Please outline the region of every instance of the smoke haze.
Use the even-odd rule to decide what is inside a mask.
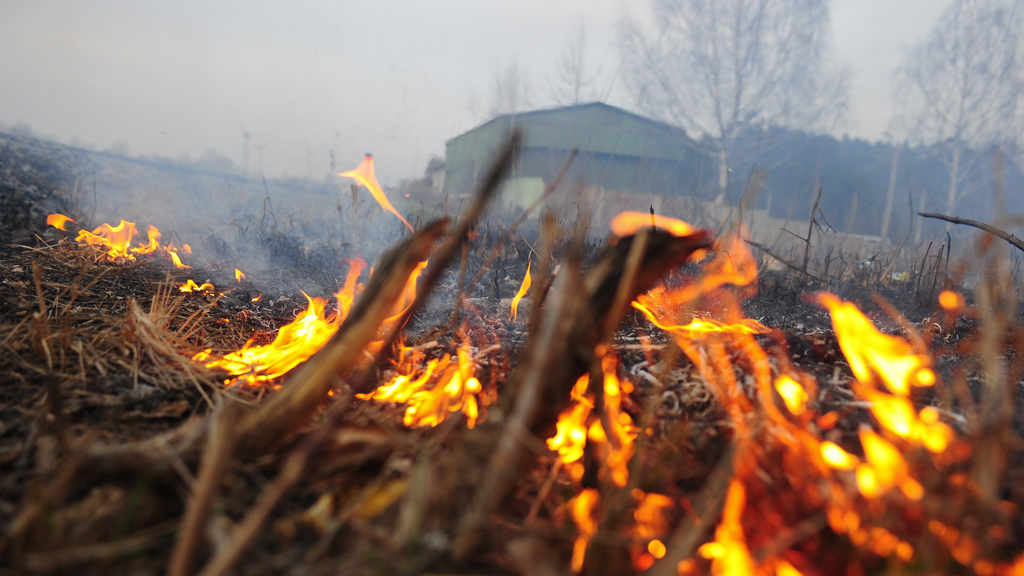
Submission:
[[[339,170],[354,166],[367,150],[376,154],[380,181],[389,184],[420,175],[430,156],[443,154],[444,142],[488,118],[495,73],[515,62],[528,76],[531,106],[548,106],[546,80],[579,23],[586,28],[587,61],[599,75],[600,92],[608,102],[631,109],[631,96],[615,73],[619,70],[618,34],[623,17],[647,18],[648,4],[615,0],[523,1],[500,4],[455,0],[440,2],[308,2],[291,6],[272,2],[184,2],[166,3],[101,1],[85,3],[14,0],[0,7],[0,124],[26,123],[38,134],[66,142],[145,155],[200,158],[211,149],[243,166],[244,133],[249,132],[249,174],[290,175],[321,179],[329,172],[332,152]],[[831,3],[831,24],[839,59],[851,64],[851,113],[840,133],[876,140],[885,133],[891,112],[890,81],[905,48],[925,37],[948,2],[845,0]]]

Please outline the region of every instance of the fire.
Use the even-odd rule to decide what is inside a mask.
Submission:
[[[803,386],[787,375],[781,375],[775,381],[775,387],[777,391],[783,399],[788,410],[795,416],[800,416],[806,411],[806,403],[809,398],[806,391]]]
[[[306,296],[309,306],[298,315],[293,322],[280,328],[272,343],[265,345],[253,345],[251,340],[240,350],[228,354],[221,358],[205,363],[205,367],[225,370],[239,381],[249,385],[256,385],[283,375],[307,359],[325,345],[338,328],[338,324],[325,314],[326,300]],[[209,358],[209,350],[195,356],[194,360],[201,361]]]
[[[346,317],[355,292],[359,287],[356,281],[361,270],[361,264],[350,262],[349,280],[338,296],[339,304],[335,314],[326,314],[326,300],[306,295],[308,306],[290,323],[280,328],[273,341],[265,345],[255,345],[252,338],[239,350],[211,360],[211,350],[206,350],[194,356],[193,360],[203,363],[208,368],[225,370],[233,377],[224,383],[241,382],[248,385],[256,385],[282,376],[320,350],[334,334]]]
[[[771,331],[757,320],[746,318],[730,324],[703,317],[695,318],[685,325],[666,325],[644,304],[635,301],[631,303],[633,307],[641,312],[656,326],[666,331],[678,333],[687,337],[693,337],[700,334],[715,332],[725,332],[755,334],[763,334]]]
[[[392,322],[398,319],[408,308],[416,298],[417,284],[418,279],[421,273],[428,265],[428,261],[424,261],[419,263],[410,276],[403,291],[403,294],[396,306],[394,313],[391,317],[387,318],[385,322]]]
[[[925,407],[918,414],[914,409],[912,403],[906,398],[885,394],[864,386],[855,386],[855,390],[870,403],[869,410],[878,422],[889,431],[915,445],[922,445],[935,454],[944,452],[953,437],[953,432],[951,428],[938,420],[939,414],[935,408]]]
[[[589,384],[589,376],[585,375],[575,383],[572,395],[575,402],[560,414],[557,422],[555,435],[547,440],[548,448],[557,453],[564,464],[574,464],[582,458],[587,436],[587,422],[594,403],[585,395]],[[582,476],[582,466],[580,464],[578,476]]]
[[[396,216],[408,227],[410,231],[414,231],[411,225],[392,205],[384,193],[375,175],[373,155],[367,154],[360,165],[355,169],[340,173],[338,176],[352,178],[368,189],[381,207]]]
[[[594,396],[586,392],[589,385],[589,375],[584,375],[575,384],[572,396],[575,401],[559,415],[556,425],[556,434],[547,441],[548,448],[557,453],[564,464],[569,464],[575,478],[582,477],[583,467],[574,465],[582,458],[587,441],[595,443],[595,451],[602,464],[602,474],[607,475],[617,486],[624,487],[628,481],[628,463],[633,454],[636,431],[630,416],[621,410],[621,394],[631,392],[634,386],[628,381],[620,382],[615,373],[617,362],[615,356],[608,354],[601,360],[604,374],[603,389],[606,419],[612,431],[606,431],[599,416],[592,413],[594,409]]]
[[[446,357],[430,360],[424,367],[425,358],[422,353],[402,346],[398,373],[387,383],[368,394],[358,394],[357,398],[382,402],[407,404],[402,423],[410,427],[433,427],[441,423],[448,413],[462,412],[466,418],[468,427],[473,429],[480,415],[480,404],[478,398],[483,390],[482,384],[475,374],[478,363],[466,338],[455,357]]]
[[[135,260],[134,256],[129,251],[129,246],[136,233],[135,223],[126,222],[123,218],[117,226],[111,226],[105,223],[96,228],[92,233],[85,230],[81,230],[75,240],[106,251],[111,259],[124,259]]]
[[[682,220],[665,216],[633,211],[624,211],[615,216],[610,223],[611,232],[614,236],[623,237],[634,234],[643,228],[652,227],[664,230],[676,236],[686,236],[696,232],[696,228]],[[702,249],[693,253],[688,260],[692,262],[700,262],[706,257],[707,251]]]
[[[122,260],[135,261],[137,255],[161,254],[169,258],[177,268],[190,268],[181,261],[173,244],[162,247],[159,241],[161,234],[155,226],[150,225],[147,229],[148,242],[131,248],[132,241],[138,233],[135,223],[123,220],[116,226],[104,223],[91,232],[84,229],[79,230],[74,241],[89,245],[105,253],[110,260],[118,261]],[[61,230],[65,230],[66,223],[75,221],[62,214],[50,214],[47,218],[47,224]],[[185,252],[191,254],[191,249],[186,243]]]
[[[667,514],[675,507],[675,502],[668,496],[656,493],[646,493],[635,487],[630,494],[638,503],[633,513],[635,524],[632,529],[632,535],[635,540],[641,543],[646,542],[646,552],[634,556],[633,566],[638,570],[643,572],[652,566],[655,560],[664,557],[667,551],[665,544],[660,539],[671,530]]]
[[[948,290],[943,290],[938,297],[938,301],[941,307],[947,311],[952,313],[956,313],[964,309],[966,305],[966,300],[962,294]]]
[[[701,297],[710,294],[724,285],[730,284],[740,287],[749,286],[757,280],[756,263],[749,248],[739,236],[733,235],[720,239],[716,244],[714,258],[702,266],[702,271],[699,277],[680,287],[671,289],[661,285],[638,297],[633,306],[644,313],[653,323],[666,330],[675,331],[686,327],[673,325],[674,319],[690,307]],[[739,322],[745,324],[756,333],[768,332],[768,329],[751,319],[744,319]],[[710,331],[706,323],[699,323],[690,327],[691,331]]]
[[[515,322],[517,318],[517,311],[518,305],[521,300],[527,293],[531,286],[532,282],[530,272],[530,268],[532,264],[532,260],[528,260],[528,266],[520,288],[513,300],[511,306],[511,310],[510,321]]]
[[[696,229],[685,221],[665,216],[633,211],[624,211],[615,216],[610,224],[612,234],[621,237],[629,236],[646,227],[653,226],[664,230],[676,236],[686,236],[694,233]]]
[[[241,271],[239,269],[235,268],[235,275],[236,281],[240,283],[242,280],[246,279],[246,275]]]
[[[65,215],[57,213],[48,215],[46,222],[47,225],[52,226],[62,231],[67,231],[66,224],[68,222],[76,223],[76,221]]]
[[[353,303],[361,273],[366,264],[364,260],[358,259],[345,260],[349,265],[345,282],[335,295],[337,301],[339,318],[342,323],[345,320]]]
[[[597,531],[598,525],[596,518],[597,509],[600,503],[600,494],[595,488],[586,488],[571,501],[571,514],[578,531],[578,535],[574,542],[571,563],[571,568],[574,573],[581,572],[585,555],[591,540]]]
[[[935,382],[935,374],[930,368],[930,357],[924,354],[917,354],[906,340],[880,333],[868,318],[852,303],[843,301],[828,292],[817,294],[817,300],[830,311],[835,333],[841,349],[857,379],[864,384],[873,385],[878,377],[890,391],[901,396],[907,396],[911,386],[932,386]]]
[[[857,466],[855,470],[858,489],[867,498],[877,498],[892,488],[898,486],[910,500],[920,500],[923,496],[923,487],[910,476],[908,465],[898,449],[867,426],[861,426],[859,433],[867,462]]]
[[[754,561],[749,552],[741,523],[741,518],[746,500],[745,488],[739,480],[733,479],[730,483],[726,497],[721,520],[715,531],[715,540],[698,548],[698,554],[712,560],[712,574],[731,575],[739,576],[756,574]]]
[[[827,465],[838,470],[854,470],[860,463],[860,459],[844,450],[836,444],[830,441],[825,441],[820,444],[820,455]]]
[[[216,289],[211,283],[204,283],[201,285],[197,285],[191,278],[187,282],[179,286],[179,290],[186,293],[195,292],[203,292],[207,291],[212,292]]]

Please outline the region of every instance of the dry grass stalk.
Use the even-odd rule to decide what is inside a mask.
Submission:
[[[676,576],[678,564],[687,559],[692,558],[705,533],[714,526],[713,519],[717,518],[721,511],[729,484],[734,474],[734,461],[740,449],[733,443],[727,451],[723,454],[707,479],[699,495],[695,500],[696,504],[679,523],[666,544],[666,554],[652,566],[649,572],[650,576]]]
[[[341,374],[347,372],[366,346],[374,340],[380,327],[404,289],[408,278],[419,263],[426,260],[434,243],[447,226],[447,221],[440,221],[420,231],[385,255],[361,298],[353,307],[346,321],[325,348],[304,364],[291,379],[293,383],[242,423],[243,450],[250,453],[266,448],[303,423],[336,385]],[[232,534],[229,543],[202,569],[201,576],[221,576],[231,568],[254,539],[276,505],[304,474],[311,460],[345,413],[352,398],[347,392],[337,404],[326,425],[320,427],[288,455],[280,472],[273,482],[262,491],[256,502]],[[476,200],[448,242],[438,250],[434,267],[419,286],[416,299],[403,315],[382,348],[379,358],[388,352],[402,327],[440,277],[441,273],[468,237],[469,231],[483,212],[509,169],[520,140],[519,133],[513,133],[508,144],[485,179]]]
[[[600,334],[598,326],[617,325],[617,320],[608,318],[617,300],[621,300],[620,285],[635,242],[649,235],[646,248],[627,296],[627,302],[659,280],[667,269],[684,261],[695,251],[710,246],[710,237],[703,233],[685,237],[675,237],[665,232],[655,230],[643,235],[627,237],[607,249],[584,275],[580,276],[571,260],[564,264],[553,286],[545,308],[534,313],[543,316],[531,335],[525,360],[509,380],[515,396],[513,407],[476,492],[469,512],[461,519],[453,551],[455,558],[464,559],[479,543],[482,525],[505,497],[510,487],[528,463],[527,452],[520,436],[524,434],[542,436],[553,427],[559,413],[569,402],[571,388],[579,377],[589,370]]]
[[[192,573],[192,567],[194,556],[205,532],[205,528],[211,504],[224,474],[230,465],[235,439],[234,427],[239,417],[238,407],[234,404],[226,404],[213,419],[211,424],[213,429],[208,438],[195,485],[189,498],[168,569],[168,576],[187,576]]]
[[[447,221],[440,221],[427,227],[394,248],[382,258],[365,290],[353,306],[346,321],[322,349],[293,372],[284,388],[261,405],[241,422],[240,453],[249,455],[257,454],[282,441],[307,422],[317,408],[327,400],[330,391],[342,384],[341,376],[354,368],[362,356],[365,348],[379,337],[380,327],[391,314],[394,306],[403,292],[409,277],[421,262],[428,259],[433,245],[443,233],[447,225]]]
[[[283,497],[302,476],[306,467],[302,452],[295,451],[291,453],[284,463],[281,471],[275,480],[262,491],[259,497],[249,510],[243,519],[232,532],[227,546],[218,552],[199,573],[200,576],[222,576],[231,569],[255,538],[273,510]]]

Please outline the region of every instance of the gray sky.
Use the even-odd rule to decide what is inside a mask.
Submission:
[[[638,0],[521,0],[501,2],[472,0],[397,1],[391,0],[277,2],[265,1],[218,2],[187,0],[171,2],[3,0],[0,9],[0,124],[26,123],[43,136],[106,148],[121,140],[133,154],[198,157],[211,148],[241,163],[243,128],[252,133],[253,146],[261,148],[265,174],[321,177],[328,173],[329,151],[335,151],[338,171],[356,166],[365,152],[375,153],[380,181],[390,184],[421,174],[430,155],[443,154],[445,141],[485,119],[495,71],[515,60],[530,76],[534,104],[547,105],[547,77],[580,19],[586,26],[590,62],[609,77],[619,63],[615,44],[619,20],[626,14],[642,17],[649,3]],[[868,139],[880,139],[890,118],[890,76],[905,49],[926,35],[949,0],[833,0],[833,33],[839,56],[852,66],[851,118],[843,132]],[[626,88],[615,83],[610,102],[629,107]],[[250,166],[256,170],[260,155],[253,149]]]

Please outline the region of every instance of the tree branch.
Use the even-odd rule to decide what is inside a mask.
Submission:
[[[1024,251],[1024,241],[1012,234],[982,222],[958,217],[926,212],[918,212],[918,215],[925,218],[937,219],[956,224],[962,224],[980,229],[1004,240],[1019,250]]]

